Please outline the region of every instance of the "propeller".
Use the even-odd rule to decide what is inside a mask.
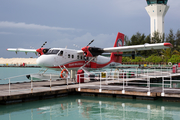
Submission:
[[[89,50],[87,50],[85,51],[84,52],[84,57],[86,63],[87,60],[87,52]],[[91,43],[92,45],[92,43],[94,40],[95,39],[91,40],[91,42],[85,47],[84,48],[84,49],[88,49],[88,47]]]
[[[47,42],[46,40],[43,45],[38,49],[36,50],[39,54],[40,55],[44,54],[43,50],[45,49],[43,48]],[[44,49],[41,49],[42,48]]]
[[[47,42],[46,40],[45,42],[41,47],[42,49],[43,45],[44,47]]]

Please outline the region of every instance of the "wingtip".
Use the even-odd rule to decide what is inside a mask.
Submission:
[[[172,44],[170,43],[164,43],[164,46],[171,47],[172,47]]]

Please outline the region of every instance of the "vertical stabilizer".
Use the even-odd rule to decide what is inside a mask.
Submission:
[[[111,54],[111,62],[123,63],[122,62],[122,56],[123,52],[114,52],[112,53]],[[114,47],[122,47],[124,44],[124,34],[123,34],[119,32],[118,32],[116,40],[114,44]]]

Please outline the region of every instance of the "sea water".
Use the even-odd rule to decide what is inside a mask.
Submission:
[[[76,95],[72,95],[70,96],[36,101],[32,102],[22,103],[11,105],[0,105],[0,120],[61,120],[116,120],[179,120],[180,116],[180,105],[179,103],[175,103],[158,101],[147,101],[143,100],[125,99],[115,98],[95,97],[91,97]]]
[[[11,83],[24,82],[29,82],[30,80],[26,78],[26,75],[33,74],[35,74],[39,72],[42,68],[35,68],[31,67],[33,68],[27,67],[0,67],[0,84],[5,84],[9,83],[9,79],[10,77],[10,81]],[[57,71],[49,70],[46,72],[51,73],[56,73],[60,74],[60,71]]]

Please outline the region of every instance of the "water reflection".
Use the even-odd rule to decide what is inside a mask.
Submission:
[[[68,96],[70,97],[59,98],[32,102],[13,105],[5,106],[0,106],[0,116],[1,120],[38,120],[45,120],[43,119],[52,120],[67,119],[88,119],[86,120],[97,119],[103,120],[106,119],[115,119],[113,120],[120,119],[146,119],[151,120],[149,119],[175,120],[180,118],[180,104],[176,103],[157,101],[132,100],[130,99],[108,98],[92,97],[72,96]]]

